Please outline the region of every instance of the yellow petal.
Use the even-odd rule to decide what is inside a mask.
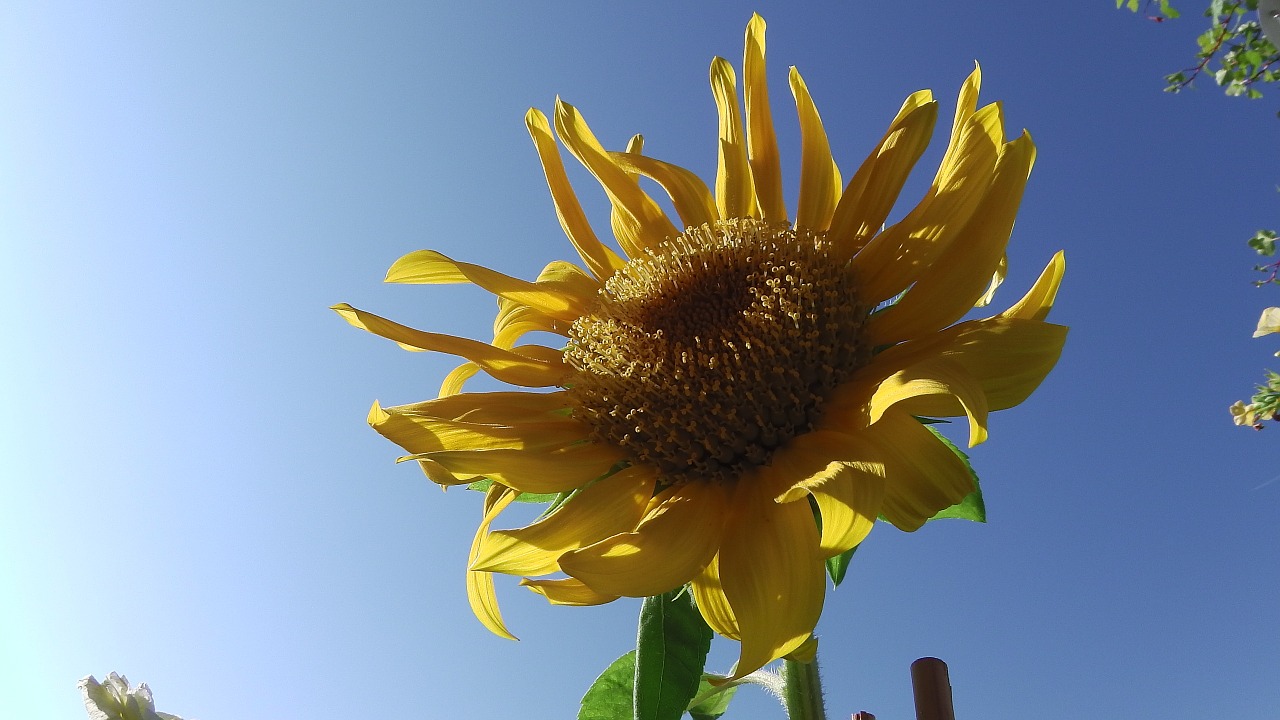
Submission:
[[[881,511],[886,485],[883,466],[878,465],[842,463],[831,473],[807,488],[817,503],[822,521],[820,548],[824,558],[830,558],[845,552],[861,543],[869,533]],[[879,467],[881,472],[869,472],[867,467]]]
[[[998,317],[1017,318],[1032,320],[1044,320],[1053,306],[1060,284],[1065,272],[1065,255],[1060,251],[1053,257],[1028,293],[1016,303],[1004,312],[1000,313]]]
[[[719,150],[715,194],[720,216],[725,219],[758,217],[755,191],[748,159],[736,89],[736,77],[731,65],[724,58],[715,57],[712,62],[709,76],[719,118]]]
[[[963,366],[944,356],[920,362],[893,375],[881,382],[870,402],[870,422],[876,423],[890,407],[899,406],[901,410],[911,414],[929,416],[921,410],[939,407],[929,396],[944,396],[948,406],[952,398],[960,405],[969,422],[970,430],[968,443],[971,448],[987,438],[986,422],[988,413],[987,400],[983,387]]]
[[[599,541],[614,535],[634,531],[654,490],[656,471],[648,466],[632,466],[590,485],[564,503],[552,513],[523,528],[497,531],[489,534],[471,565],[472,569],[523,575],[543,575],[558,571],[557,559],[564,553]]]
[[[528,422],[538,422],[565,418],[571,405],[566,391],[539,393],[519,391],[455,394],[428,401],[386,408],[387,411],[477,423],[507,425]]]
[[[444,397],[461,393],[466,381],[475,375],[480,371],[480,367],[475,363],[468,361],[463,363],[447,374],[442,383],[438,396]]]
[[[1068,331],[1066,327],[1037,321],[1000,317],[963,323],[947,331],[939,348],[940,355],[959,366],[982,387],[990,411],[997,411],[1018,405],[1036,389],[1058,360]],[[912,413],[936,417],[960,414],[953,400],[944,396],[919,396],[911,402]],[[936,403],[942,403],[949,413],[935,415]]]
[[[692,581],[692,590],[697,607],[704,619],[713,630],[720,635],[733,640],[740,640],[741,636],[736,618],[730,605],[724,594],[719,572],[718,554]]]
[[[548,315],[570,323],[585,313],[585,308],[595,294],[579,296],[562,288],[557,289],[511,277],[478,265],[455,261],[435,251],[421,250],[406,255],[397,260],[388,271],[386,281],[394,283],[429,284],[472,283],[499,296],[535,308]]]
[[[640,188],[638,183],[613,161],[592,133],[575,108],[561,101],[557,101],[555,123],[557,134],[568,149],[597,179],[619,213],[635,222],[639,229],[641,242],[631,246],[623,245],[623,249],[632,257],[666,238],[680,234],[657,204]]]
[[[638,220],[631,214],[616,205],[612,205],[610,212],[610,225],[615,237],[623,247],[642,247],[646,244],[643,235],[643,230]],[[633,136],[628,143],[626,152],[641,155],[643,146],[643,136],[638,134]],[[626,175],[634,182],[638,179],[639,175],[618,164]],[[617,153],[609,152],[610,158],[614,160]]]
[[[818,231],[828,230],[834,210],[840,198],[841,180],[839,171],[832,157],[827,137],[821,119],[808,90],[797,69],[793,67],[790,72],[790,85],[795,100],[801,130],[802,152],[802,161],[796,226]]]
[[[502,298],[499,303],[499,311],[494,323],[494,337],[490,344],[497,348],[512,349],[523,336],[531,332],[549,332],[567,336],[571,324],[558,320],[528,306],[513,302]]]
[[[992,276],[987,288],[974,306],[975,308],[988,306],[993,300],[996,292],[1006,279],[1008,270],[1008,259],[1007,252],[1002,255]]]
[[[551,604],[569,606],[592,606],[604,604],[616,600],[620,596],[599,594],[575,578],[543,579],[535,580],[526,578],[521,580],[520,584],[539,594],[543,595]]]
[[[461,356],[471,361],[496,379],[512,384],[529,387],[542,387],[558,385],[571,371],[564,363],[552,364],[531,359],[517,352],[504,350],[482,342],[412,329],[343,303],[331,307],[351,325],[397,342],[403,348],[414,351],[435,351]]]
[[[566,235],[592,273],[599,279],[604,280],[625,264],[612,250],[600,243],[584,213],[569,182],[562,163],[559,149],[552,134],[547,118],[538,110],[530,109],[526,115],[526,124],[536,147],[553,200],[557,216]]]
[[[1035,148],[1029,136],[1025,134],[1004,146],[999,156],[990,188],[967,224],[948,245],[942,248],[933,262],[918,273],[912,287],[898,302],[869,319],[864,329],[867,340],[873,346],[886,345],[926,334],[947,326],[963,317],[981,297],[995,270],[1008,242],[1023,193],[1035,156]]]
[[[567,417],[510,425],[480,424],[425,416],[392,408],[384,409],[375,401],[368,416],[368,422],[377,432],[409,452],[416,454],[447,450],[512,449],[541,449],[564,446],[587,439],[590,430],[581,423]]]
[[[768,95],[765,55],[765,22],[759,14],[753,14],[746,31],[744,51],[744,106],[746,118],[748,156],[756,195],[763,220],[771,222],[786,222],[788,218],[784,204],[781,172],[777,144],[772,121]]]
[[[681,486],[631,533],[621,534],[565,554],[560,560],[561,569],[570,576],[577,577],[597,592],[632,597],[647,597],[665,592],[692,580],[714,555],[719,544],[727,502],[727,492],[719,484],[691,482]]]
[[[953,136],[951,148],[936,181],[922,201],[899,222],[873,238],[853,259],[851,268],[860,282],[860,297],[877,302],[889,299],[905,290],[967,224],[991,186],[996,160],[1004,141],[1002,113],[998,104],[992,104],[978,111],[967,120],[958,136]]]
[[[981,84],[981,67],[975,60],[975,68],[962,84],[957,100],[952,129],[953,137],[958,136],[971,116],[976,113]],[[952,143],[940,164],[940,170],[946,167],[954,158],[957,146]]]
[[[506,627],[499,609],[491,573],[485,572],[467,571],[466,584],[468,602],[473,612],[485,627],[495,634],[511,640],[517,639]],[[470,557],[474,559],[483,537],[496,516],[513,501],[517,494],[510,489],[496,483],[486,492],[484,516],[475,536],[470,551]]]
[[[626,171],[638,173],[655,181],[668,193],[684,227],[695,227],[705,224],[712,224],[719,219],[714,198],[704,182],[694,173],[681,167],[644,156],[630,153],[611,153],[611,157]]]
[[[808,640],[821,613],[825,588],[825,567],[819,548],[819,534],[808,503],[779,503],[758,484],[738,483],[735,489],[732,512],[726,524],[719,557],[719,570],[723,589],[740,627],[741,637],[741,654],[730,681],[744,676],[770,662],[795,651]]]
[[[936,122],[938,105],[927,90],[918,92],[909,97],[876,148],[863,163],[847,185],[833,214],[828,235],[835,245],[834,258],[838,261],[846,260],[862,249],[872,236],[879,232],[895,203],[912,169],[926,148]]]
[[[889,408],[877,423],[858,435],[872,451],[878,453],[885,467],[886,481],[885,494],[881,512],[895,527],[910,532],[918,528],[939,511],[959,502],[974,489],[971,475],[959,457],[944,445],[915,418],[895,408]]]
[[[406,459],[429,460],[439,465],[460,479],[475,479],[486,477],[523,492],[538,493],[554,493],[575,489],[601,476],[625,456],[620,449],[599,443],[588,442],[552,450],[513,450],[509,449],[455,450],[423,453]]]

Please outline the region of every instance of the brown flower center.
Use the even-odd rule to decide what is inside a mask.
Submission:
[[[607,280],[593,311],[574,322],[564,359],[577,370],[570,383],[575,416],[590,425],[597,440],[623,446],[635,462],[657,466],[666,485],[693,480],[729,481],[751,467],[767,464],[776,448],[811,428],[822,411],[823,398],[867,361],[871,352],[859,339],[869,308],[860,304],[847,267],[830,263],[825,236],[753,220],[734,220],[693,228],[636,258]]]

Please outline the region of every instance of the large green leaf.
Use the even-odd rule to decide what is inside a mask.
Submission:
[[[975,489],[957,504],[942,510],[932,517],[929,521],[941,519],[961,519],[986,523],[985,505],[983,498],[979,480],[970,462],[969,457],[947,438],[930,425],[924,425],[930,432],[960,458],[972,479]]]
[[[636,658],[636,651],[632,650],[617,659],[598,677],[583,697],[577,720],[634,720],[633,701]]]
[[[644,600],[640,614],[635,667],[634,700],[634,720],[679,720],[697,693],[713,634],[694,605],[691,594],[682,587]]]

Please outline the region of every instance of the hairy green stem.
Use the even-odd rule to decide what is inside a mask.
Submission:
[[[817,661],[804,663],[788,659],[783,662],[782,674],[783,684],[783,700],[790,720],[826,720]]]

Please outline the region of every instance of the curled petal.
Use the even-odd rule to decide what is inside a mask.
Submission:
[[[496,635],[513,640],[517,639],[506,627],[499,609],[491,573],[487,572],[468,571],[466,587],[469,604],[473,612],[483,625]],[[495,518],[503,510],[514,500],[518,493],[495,482],[486,493],[484,516],[473,540],[470,552],[471,560],[476,556],[483,538]]]
[[[568,287],[553,288],[544,283],[530,282],[511,277],[478,265],[455,261],[436,251],[421,250],[407,254],[395,262],[387,273],[386,281],[394,283],[437,284],[472,283],[499,296],[537,309],[560,320],[571,322],[583,314],[594,293],[583,295],[568,291]]]
[[[543,579],[531,579],[525,578],[520,581],[520,585],[525,586],[535,592],[544,596],[551,604],[569,606],[592,606],[604,604],[616,600],[619,596],[598,593],[575,578]]]
[[[971,448],[984,441],[987,436],[986,424],[988,412],[986,395],[981,384],[959,364],[942,356],[918,363],[889,377],[880,384],[870,402],[870,422],[876,423],[890,407],[899,406],[907,412],[919,415],[929,415],[919,410],[929,407],[928,402],[913,406],[913,402],[918,398],[932,396],[944,396],[958,402],[969,421],[970,431],[968,443]]]

